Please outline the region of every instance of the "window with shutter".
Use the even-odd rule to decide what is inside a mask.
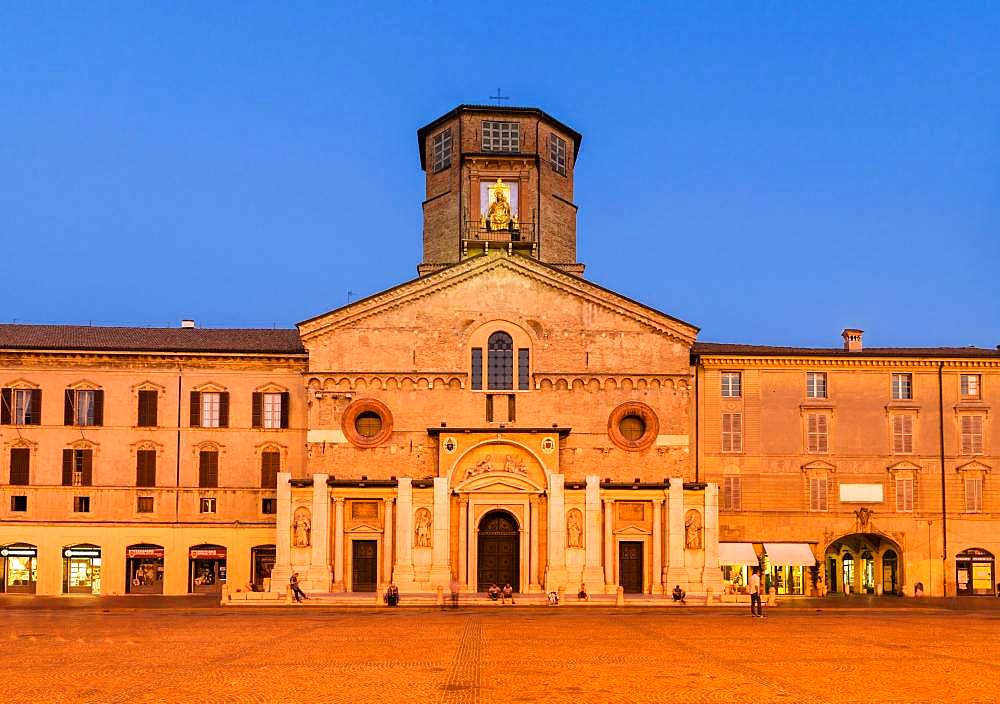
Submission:
[[[722,418],[722,451],[735,453],[742,452],[742,414],[738,413],[723,413]]]
[[[822,478],[813,477],[809,479],[810,497],[810,511],[827,511],[828,507],[827,494],[827,478]]]
[[[984,452],[983,443],[983,416],[979,415],[963,415],[961,418],[961,450],[962,454],[967,455],[982,454]]]
[[[156,427],[158,422],[158,392],[155,390],[140,390],[138,393],[138,409],[137,426],[142,427]]]
[[[741,477],[725,477],[723,481],[722,506],[723,510],[730,511],[741,511]]]
[[[432,140],[432,168],[435,173],[451,166],[452,160],[452,136],[451,127],[434,136]]]
[[[968,477],[965,481],[965,494],[966,512],[971,513],[981,513],[983,510],[983,479],[980,477]]]
[[[901,477],[896,479],[896,512],[913,512],[914,481],[913,478]]]
[[[200,394],[200,427],[211,428],[215,428],[220,427],[220,412],[221,394],[217,392],[204,392]]]
[[[817,453],[826,453],[828,450],[828,416],[825,414],[807,414],[807,451]]]
[[[0,424],[31,425],[39,425],[41,413],[41,389],[27,389],[5,388],[0,393]]]
[[[89,486],[93,484],[92,467],[92,450],[78,449],[64,449],[63,454],[63,470],[62,483],[66,486]]]
[[[980,389],[981,375],[977,374],[961,374],[960,386],[961,396],[967,399],[976,399],[980,398]]]
[[[261,488],[276,488],[277,484],[277,474],[280,470],[280,452],[276,451],[266,451],[261,454]]]
[[[66,394],[66,401],[67,405],[65,417],[66,425],[89,426],[98,426],[103,424],[103,391],[93,390],[69,389]]]
[[[10,468],[9,485],[29,485],[30,450],[27,448],[12,448],[10,452]]]
[[[137,458],[136,469],[136,487],[156,487],[156,450],[139,450],[136,454]]]
[[[263,411],[263,427],[270,429],[277,429],[282,427],[281,423],[282,415],[282,393],[265,393],[262,395]]]
[[[214,451],[199,451],[199,487],[204,488],[218,488],[218,452]]]
[[[905,454],[913,452],[913,416],[909,414],[902,414],[892,416],[893,430],[893,452]]]
[[[562,175],[566,175],[566,164],[567,142],[554,134],[550,134],[549,138],[550,154],[550,163],[553,170]]]

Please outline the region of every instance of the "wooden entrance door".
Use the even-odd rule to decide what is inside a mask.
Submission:
[[[356,592],[375,592],[377,585],[377,540],[353,540],[352,545],[352,590]]]
[[[519,534],[516,522],[512,515],[504,511],[495,511],[484,516],[479,525],[477,562],[478,566],[478,591],[484,592],[494,583],[501,587],[509,582],[515,592],[519,592]]]
[[[643,542],[635,541],[621,541],[619,545],[619,582],[625,593],[643,593]]]

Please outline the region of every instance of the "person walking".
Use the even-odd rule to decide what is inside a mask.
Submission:
[[[295,603],[300,603],[305,599],[310,598],[304,593],[299,584],[299,572],[294,572],[289,579],[289,585],[292,596]]]
[[[761,580],[759,567],[753,567],[751,576],[749,580],[748,589],[751,601],[751,616],[764,618],[761,597]]]

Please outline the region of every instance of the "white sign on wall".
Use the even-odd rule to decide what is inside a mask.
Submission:
[[[882,503],[884,500],[884,488],[882,483],[843,483],[838,486],[840,494],[839,499],[842,503]]]

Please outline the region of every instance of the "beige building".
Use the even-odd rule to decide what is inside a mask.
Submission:
[[[308,592],[375,591],[393,581],[405,592],[430,592],[455,580],[470,591],[508,582],[522,593],[556,589],[659,594],[679,584],[692,593],[739,593],[751,564],[764,567],[767,582],[778,594],[843,593],[993,593],[998,499],[989,482],[995,447],[990,413],[1000,352],[974,349],[866,350],[853,330],[844,349],[809,350],[697,343],[698,328],[587,281],[577,260],[573,172],[582,136],[538,109],[461,106],[417,131],[425,171],[424,250],[418,278],[284,330],[162,329],[0,325],[0,555],[4,591],[28,593],[189,593],[220,588],[282,590],[296,570]]]

